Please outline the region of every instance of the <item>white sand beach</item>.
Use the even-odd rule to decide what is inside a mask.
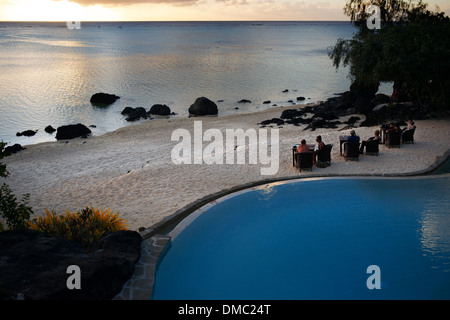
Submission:
[[[260,168],[268,165],[232,164],[185,164],[177,165],[172,162],[171,153],[178,141],[171,141],[172,131],[181,128],[194,132],[194,121],[202,121],[204,131],[210,128],[219,129],[225,135],[225,129],[260,129],[260,121],[280,117],[282,110],[296,108],[295,106],[272,109],[256,113],[220,117],[178,118],[152,120],[122,128],[114,132],[86,139],[77,139],[26,146],[27,149],[2,160],[10,173],[7,182],[17,195],[27,193],[31,195],[30,202],[36,215],[45,214],[45,208],[60,213],[79,210],[91,204],[95,207],[111,208],[115,212],[120,211],[121,217],[127,220],[128,228],[135,231],[140,227],[149,227],[179,209],[207,195],[245,183],[271,178],[314,175],[367,174],[380,175],[412,172],[428,168],[450,148],[450,120],[430,120],[416,121],[415,144],[405,144],[398,148],[389,149],[380,144],[380,156],[361,155],[358,161],[347,161],[339,155],[339,136],[348,134],[349,130],[332,129],[303,130],[306,126],[283,125],[279,130],[279,140],[280,160],[278,173],[272,176],[261,176]],[[316,135],[321,135],[326,144],[333,143],[331,167],[323,168],[314,167],[312,172],[300,172],[292,166],[292,145],[305,138],[308,143],[314,143]],[[369,138],[378,127],[355,128],[362,140]],[[209,144],[204,142],[203,147]]]

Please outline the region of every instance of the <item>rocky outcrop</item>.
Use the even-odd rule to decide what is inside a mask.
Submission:
[[[18,132],[17,131],[16,136],[24,136],[29,137],[34,136],[37,132],[37,130],[24,130],[26,131]]]
[[[189,114],[197,116],[213,115],[217,115],[218,113],[218,109],[216,104],[212,101],[207,98],[203,97],[201,97],[196,99],[196,101],[192,104],[188,110]]]
[[[284,120],[283,120],[279,118],[273,118],[269,120],[265,120],[258,124],[266,126],[267,125],[271,124],[275,124],[279,126],[284,124],[285,123]]]
[[[57,130],[50,125],[48,126],[43,130],[46,132],[50,134],[51,134]]]
[[[156,115],[167,116],[171,114],[171,108],[166,105],[158,104],[156,104],[152,106],[149,111],[148,114]]]
[[[126,115],[127,116],[126,120],[130,122],[136,121],[142,119],[140,118],[147,119],[148,117],[148,115],[146,111],[143,107],[131,108],[133,107],[126,107],[121,113],[122,115]]]
[[[92,133],[90,129],[84,125],[82,124],[71,124],[73,125],[69,125],[58,127],[56,135],[56,139],[59,140],[64,140],[71,139],[79,137],[88,137],[86,136]]]
[[[81,245],[76,242],[52,236],[33,230],[18,230],[0,232],[0,299],[13,299],[22,298],[26,300],[102,300],[114,298],[121,290],[124,284],[134,274],[134,267],[140,256],[140,246],[142,239],[138,232],[130,231],[121,231],[104,234],[91,252],[84,252]],[[68,289],[67,282],[72,273],[67,271],[70,265],[77,265],[80,269],[81,289]]]
[[[102,93],[96,93],[91,97],[90,102],[95,105],[100,106],[107,106],[113,103],[120,98],[119,96],[112,94],[104,93],[100,92]]]
[[[13,154],[26,149],[19,144],[14,144],[13,146],[9,146],[4,149],[4,153],[7,154]]]

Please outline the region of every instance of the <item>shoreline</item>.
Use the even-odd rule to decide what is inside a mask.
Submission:
[[[261,176],[260,169],[264,165],[237,164],[231,165],[205,164],[175,165],[171,159],[171,151],[178,141],[171,141],[172,131],[181,128],[193,132],[194,121],[202,121],[204,131],[213,127],[224,133],[226,129],[260,129],[259,123],[270,118],[279,118],[283,110],[306,107],[302,105],[282,106],[256,112],[218,117],[199,117],[150,120],[86,139],[80,139],[46,142],[25,146],[27,149],[3,159],[10,173],[6,181],[17,195],[31,193],[30,202],[35,214],[32,218],[45,213],[45,208],[60,213],[66,211],[78,211],[91,204],[95,207],[111,208],[113,212],[120,211],[120,216],[127,220],[129,230],[147,228],[161,221],[188,205],[209,195],[241,185],[269,178],[273,179],[291,176],[305,177],[310,176],[341,174],[351,175],[366,174],[371,175],[400,174],[423,170],[430,166],[450,148],[450,143],[445,132],[450,132],[450,120],[418,120],[414,144],[402,145],[400,149],[389,149],[380,144],[380,156],[362,155],[358,162],[344,160],[339,154],[339,135],[348,134],[348,130],[340,131],[345,125],[339,125],[337,129],[321,129],[302,131],[306,126],[283,125],[279,129],[279,170],[274,176]],[[314,167],[312,172],[299,172],[292,165],[291,147],[303,138],[313,144],[317,135],[321,135],[325,143],[333,144],[331,166],[324,168]],[[356,127],[355,130],[362,140],[369,138],[378,127]],[[344,121],[351,116],[347,116],[339,120]],[[273,124],[273,129],[279,128]]]
[[[122,126],[110,131],[95,132],[95,126],[93,131],[86,139],[98,138],[107,134],[110,134],[128,127],[138,126],[143,125],[150,121],[171,120],[177,120],[187,118],[189,117],[181,115],[176,115],[165,116],[151,115],[155,118],[149,119],[142,119],[137,121],[127,122]],[[265,109],[254,111],[242,111],[240,110],[235,113],[231,113],[229,112],[222,115],[208,116],[201,116],[197,117],[198,119],[205,118],[219,118],[239,116],[251,114],[269,112],[275,110],[279,110],[297,108],[309,106],[315,106],[319,105],[321,101],[316,102],[309,102],[305,104],[299,104],[284,106],[273,106],[265,107]],[[17,143],[26,148],[42,144],[61,143],[67,140],[56,140],[55,135],[56,131],[53,133],[46,133],[47,137],[52,137],[53,140],[49,141],[40,141],[32,143],[26,144],[27,140],[33,140],[34,137],[24,137],[23,139],[26,143],[12,142],[6,142],[9,144],[6,146],[11,146]],[[65,125],[76,124],[74,123],[69,123]],[[44,130],[44,128],[40,128],[39,130]],[[87,126],[87,124],[83,124]]]

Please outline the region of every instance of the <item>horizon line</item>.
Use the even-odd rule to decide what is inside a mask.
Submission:
[[[87,21],[81,20],[68,20],[71,21],[78,21],[86,23],[94,23],[117,22],[352,22],[349,20],[85,20]],[[68,21],[44,20],[10,20],[6,21],[0,20],[0,23],[39,23],[65,23]]]

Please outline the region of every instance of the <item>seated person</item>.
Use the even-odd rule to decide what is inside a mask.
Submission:
[[[302,138],[301,143],[302,144],[298,145],[296,152],[297,150],[297,153],[300,153],[309,152],[309,148],[307,144],[306,145],[306,141],[307,140],[303,139]]]
[[[361,143],[360,152],[362,154],[364,153],[364,149],[366,146],[368,141],[369,142],[375,140],[381,141],[380,132],[379,130],[375,130],[374,135],[375,136],[371,137],[365,141],[364,141]]]
[[[415,129],[416,127],[413,120],[409,120],[407,127],[406,127],[401,131],[412,130],[410,129]]]
[[[350,132],[350,136],[347,138],[347,142],[359,142],[360,140],[359,136],[356,135],[355,130],[351,130]]]
[[[389,129],[386,132],[386,134],[390,132],[401,132],[401,130],[398,124],[394,124],[396,125],[391,125]]]
[[[313,152],[313,164],[317,163],[316,162],[317,155],[317,151],[325,147],[325,143],[322,140],[321,136],[320,135],[316,137],[317,146]]]

